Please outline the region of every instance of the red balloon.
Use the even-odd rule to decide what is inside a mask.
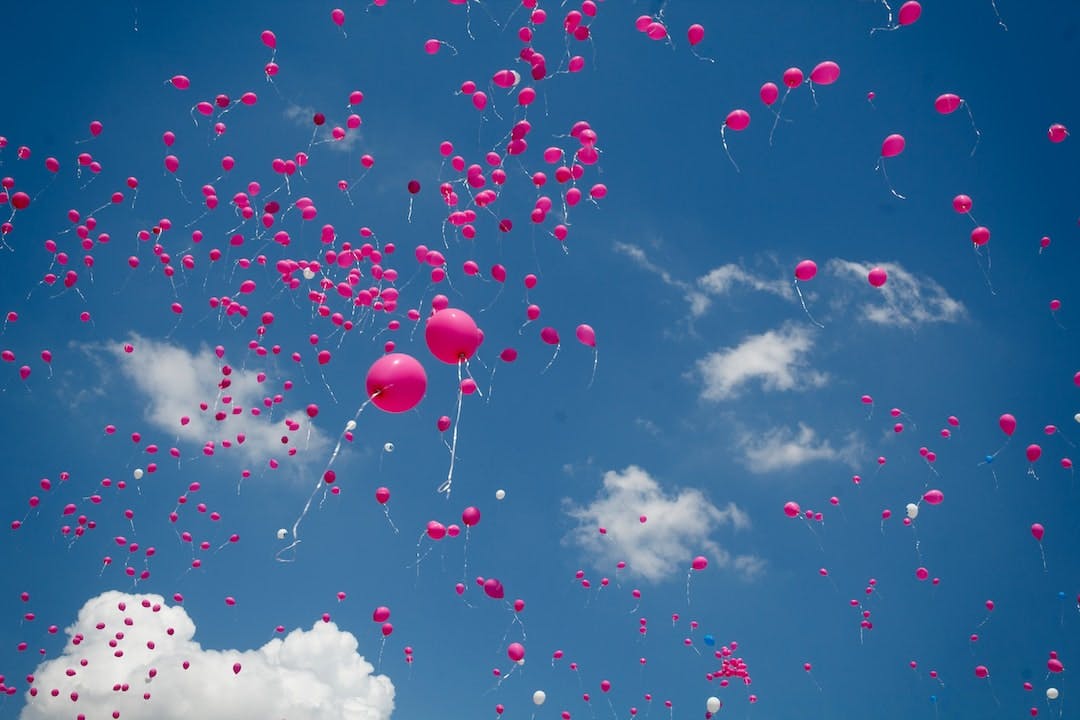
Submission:
[[[366,392],[375,405],[386,412],[397,413],[408,411],[418,404],[426,392],[427,377],[422,365],[412,356],[401,353],[390,353],[376,360],[368,370],[366,381]]]

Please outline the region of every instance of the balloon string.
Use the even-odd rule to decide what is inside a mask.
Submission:
[[[556,344],[556,348],[551,358],[547,364],[544,368],[540,374],[545,374],[555,361],[558,355],[561,348],[561,344]]]
[[[783,107],[787,97],[790,92],[791,88],[788,87],[781,99],[779,108],[773,112],[774,116],[774,122],[770,131],[769,142],[770,147],[772,147],[774,134],[780,120]]]
[[[976,125],[970,105],[965,100],[964,106],[969,116],[971,124],[976,136],[976,140],[969,156],[973,157],[981,139],[981,133]]]
[[[883,160],[885,158],[879,158],[876,168],[881,172],[888,188],[893,195],[899,199],[906,200],[906,196],[898,193],[892,185],[888,177]]]
[[[991,0],[991,4],[995,14],[997,20],[999,25],[1006,31],[1009,31],[1007,26],[1002,19],[995,0]]]
[[[1046,560],[1044,547],[1040,540],[1039,545],[1040,551],[1044,573],[1048,572]]]
[[[799,298],[802,308],[810,321],[820,328],[824,329],[825,326],[814,319],[807,307],[797,280],[793,282],[793,284]]]
[[[458,431],[462,407],[463,397],[463,392],[461,385],[463,380],[462,371],[465,361],[463,358],[458,364],[458,383],[459,387],[455,420],[453,430],[450,452],[450,463],[446,481],[438,487],[437,492],[446,494],[447,500],[449,498],[452,486],[452,479],[456,456],[456,448],[458,437]]]
[[[591,375],[590,380],[587,386],[587,389],[591,388],[595,379],[598,363],[598,349],[594,345],[593,349],[594,355],[594,361]]]
[[[741,172],[738,166],[731,155],[726,142],[726,135],[725,131],[727,126],[725,124],[721,129],[722,146],[730,162],[737,172]]]

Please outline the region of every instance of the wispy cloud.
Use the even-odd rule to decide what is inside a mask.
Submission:
[[[824,461],[839,461],[849,464],[853,463],[857,443],[854,437],[847,438],[845,445],[838,449],[833,447],[827,439],[819,440],[815,431],[805,423],[799,423],[797,432],[787,427],[774,428],[764,433],[742,433],[738,443],[743,455],[743,462],[752,473],[764,473],[795,468],[808,463]]]
[[[298,127],[313,131],[313,146],[326,147],[332,151],[346,153],[354,149],[361,138],[360,128],[352,129],[346,127],[344,121],[340,122],[336,126],[345,129],[345,136],[339,140],[333,138],[332,131],[335,126],[333,119],[327,117],[326,123],[321,126],[314,125],[313,119],[316,112],[316,108],[289,103],[283,112],[284,117]]]
[[[718,401],[733,398],[747,383],[758,381],[764,390],[789,390],[823,386],[828,380],[827,374],[809,368],[806,358],[815,341],[807,328],[789,324],[779,329],[748,337],[739,345],[713,352],[698,361],[697,368],[704,382],[701,395],[704,399]]]
[[[746,575],[755,565],[745,560],[737,567],[729,552],[709,538],[715,529],[727,525],[739,530],[750,527],[750,517],[733,502],[718,508],[699,490],[690,488],[667,492],[642,468],[632,465],[621,471],[609,471],[604,474],[602,486],[590,504],[579,506],[565,499],[565,512],[578,524],[563,540],[582,549],[596,567],[612,568],[620,561],[626,561],[626,573],[654,582],[687,571],[693,556],[703,554],[716,567],[734,567]]]
[[[69,707],[87,717],[109,717],[120,707],[124,717],[182,720],[195,717],[207,720],[249,720],[284,717],[301,717],[313,720],[389,720],[394,707],[394,686],[388,677],[374,674],[373,665],[357,653],[358,640],[332,623],[317,622],[308,632],[298,629],[255,650],[205,650],[194,639],[196,626],[181,606],[168,606],[162,597],[108,591],[87,601],[67,634],[83,638],[81,643],[67,643],[59,656],[41,663],[34,671],[37,686],[60,689],[66,704],[71,693],[77,693],[77,704]],[[57,700],[44,693],[28,701],[20,716],[21,720],[44,720],[58,717]],[[121,697],[113,688],[115,682],[138,690],[137,697]],[[118,651],[113,645],[122,637]]]
[[[860,301],[858,306],[864,319],[873,323],[893,326],[910,327],[927,323],[950,323],[960,321],[967,313],[962,303],[952,298],[938,282],[926,276],[917,276],[903,268],[899,263],[878,263],[858,262],[837,258],[829,261],[826,266],[828,272],[852,283],[857,283],[872,300]],[[869,287],[866,276],[873,267],[880,267],[886,270],[888,278],[886,284],[879,288]],[[840,303],[848,304],[846,299]]]
[[[713,269],[698,279],[697,283],[701,290],[711,295],[725,295],[741,287],[749,288],[756,291],[765,292],[787,299],[794,299],[794,294],[789,284],[783,280],[777,279],[772,280],[755,275],[736,264],[726,264]]]
[[[268,457],[284,456],[290,446],[309,452],[323,453],[330,444],[324,433],[312,425],[304,412],[295,412],[288,418],[301,427],[291,433],[280,418],[281,409],[277,410],[275,420],[263,404],[263,399],[272,394],[255,370],[232,369],[227,378],[230,384],[226,389],[220,388],[223,364],[208,347],[196,352],[164,342],[133,336],[130,340],[135,352],[126,353],[119,342],[86,349],[90,354],[107,353],[128,383],[146,398],[144,419],[162,431],[201,446],[208,441],[214,441],[217,448],[223,448],[225,440],[232,446],[229,452],[237,452],[244,460],[266,462]],[[291,438],[291,445],[283,445],[281,439],[285,434]],[[207,402],[207,412],[200,409],[199,402]],[[258,408],[260,415],[252,415],[252,408]],[[219,411],[225,414],[220,420],[215,417]],[[185,425],[180,421],[183,417],[189,418]]]
[[[691,316],[700,317],[708,308],[711,302],[707,294],[695,288],[690,284],[671,275],[667,270],[651,261],[643,249],[636,245],[617,241],[613,244],[615,250],[631,259],[637,266],[658,278],[666,285],[675,288],[684,293],[690,306]]]

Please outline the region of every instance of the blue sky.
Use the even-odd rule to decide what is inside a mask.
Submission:
[[[710,695],[724,700],[720,718],[957,717],[1069,716],[1080,613],[1080,527],[1073,517],[1078,401],[1076,144],[1049,142],[1050,124],[1080,125],[1071,74],[1080,10],[1050,3],[997,3],[928,1],[915,25],[870,34],[890,20],[883,2],[812,3],[600,2],[584,42],[562,30],[570,4],[543,3],[544,24],[515,2],[342,4],[344,25],[331,22],[332,4],[260,3],[257,12],[205,2],[174,9],[146,3],[9,7],[1,37],[6,53],[0,177],[11,178],[4,236],[0,381],[7,532],[0,629],[1,717],[418,718],[432,713],[511,718],[702,717]],[[481,393],[462,397],[450,497],[436,492],[449,473],[451,436],[435,424],[458,413],[458,370],[431,355],[421,326],[437,293],[475,320],[485,339],[466,367]],[[365,404],[365,375],[389,341],[425,366],[428,392],[413,410],[395,415]],[[325,260],[345,244],[376,246],[398,279],[376,278],[366,257],[355,289],[396,288],[398,307],[376,312],[336,293],[350,272]],[[474,240],[452,225],[439,185],[448,182],[465,210],[478,192],[438,149],[447,140],[498,197],[476,213]],[[758,97],[762,84],[830,59],[842,69],[835,85],[792,88],[778,122]],[[594,129],[599,157],[574,183],[559,184],[543,150],[583,147],[569,132],[579,120]],[[753,682],[720,684],[717,650],[734,645]],[[424,534],[429,521],[461,525],[464,507],[480,509],[479,525],[436,542]],[[319,271],[289,290],[274,267],[279,260],[319,261]],[[547,76],[532,81],[517,30],[529,26]],[[897,199],[876,167],[884,137],[903,133],[905,152],[884,162]],[[444,255],[446,279],[436,284],[413,250],[420,245]],[[722,121],[736,107],[750,111],[750,128],[723,134],[738,171],[722,149]],[[797,262],[814,259],[818,275],[799,284],[811,321],[791,284]],[[633,26],[643,14],[665,24],[670,40],[651,40]],[[596,329],[598,365],[574,335],[582,322]],[[525,153],[506,155],[512,127],[528,120]],[[965,105],[949,116],[933,109],[941,93],[957,93]],[[309,156],[286,183],[271,161]],[[460,87],[470,79],[490,100],[481,113]],[[476,578],[498,578],[506,598],[487,598]],[[822,521],[784,516],[787,501],[823,515]],[[247,307],[247,318],[211,306],[226,295]],[[385,640],[372,612],[388,606],[394,631]],[[491,81],[504,68],[523,78],[509,91]],[[326,318],[308,297],[327,279]],[[540,195],[553,202],[542,223],[529,219]],[[693,22],[706,28],[694,55],[685,34]],[[973,198],[972,218],[952,210],[956,194]],[[987,226],[991,241],[975,253],[970,232]],[[1008,443],[997,421],[1006,412],[1018,419]],[[241,218],[235,195],[247,192],[255,216]],[[867,284],[870,267],[888,270],[883,288]],[[280,203],[269,230],[260,221],[267,201]],[[538,94],[527,110],[515,102],[526,85]],[[515,641],[527,649],[520,667],[506,656]],[[297,201],[307,197],[318,215],[303,221]],[[373,493],[389,487],[388,520]],[[207,118],[194,107],[228,96]],[[939,506],[919,499],[931,488],[945,494]],[[319,483],[331,465],[339,495]],[[558,330],[558,356],[539,332]],[[564,72],[572,55],[585,59],[581,72]],[[363,122],[332,140],[354,112]],[[497,185],[488,152],[507,176]],[[1066,671],[1047,672],[1054,651]]]

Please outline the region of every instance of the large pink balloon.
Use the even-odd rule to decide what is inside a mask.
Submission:
[[[839,65],[833,61],[824,61],[813,68],[810,74],[810,80],[814,83],[821,85],[828,85],[834,83],[838,79],[840,72]]]
[[[999,425],[1001,429],[1007,436],[1011,436],[1015,430],[1017,425],[1017,421],[1013,415],[1007,413],[1001,415],[999,418]]]
[[[368,371],[366,381],[366,390],[374,405],[387,412],[398,413],[408,411],[418,404],[426,392],[427,377],[422,365],[412,356],[401,353],[391,353],[381,357],[372,364]]]
[[[891,134],[885,138],[882,144],[881,156],[886,158],[896,156],[902,153],[906,144],[904,137],[899,134]]]
[[[474,320],[462,310],[451,308],[445,308],[429,316],[425,330],[425,339],[429,349],[433,355],[444,363],[455,364],[468,359],[473,355],[481,341],[481,334]]]
[[[939,96],[934,102],[934,106],[938,113],[943,114],[949,114],[958,109],[963,101],[959,96],[951,93],[947,93]]]
[[[808,281],[816,275],[817,271],[817,266],[815,262],[811,260],[803,260],[797,264],[795,271],[795,275],[798,280]]]

